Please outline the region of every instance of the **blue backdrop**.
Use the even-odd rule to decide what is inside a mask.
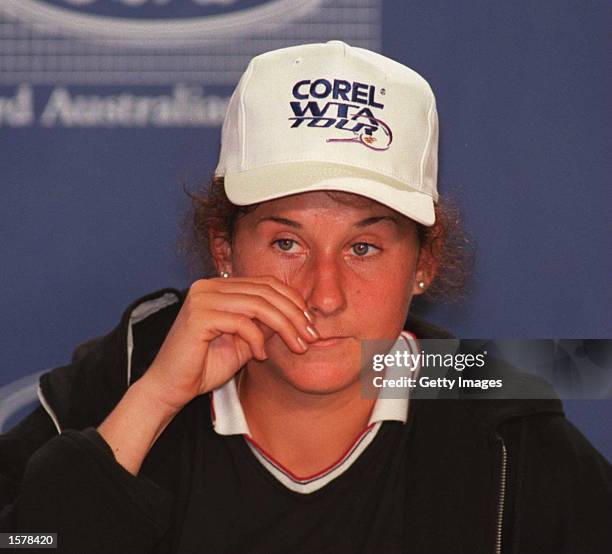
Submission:
[[[607,2],[469,0],[462,2],[416,0],[304,1],[292,9],[292,0],[215,2],[106,2],[77,3],[72,0],[25,0],[0,7],[0,246],[2,386],[26,374],[66,362],[75,344],[110,330],[131,299],[163,286],[187,287],[194,278],[175,249],[179,219],[188,204],[179,181],[205,181],[215,167],[224,102],[251,55],[285,45],[339,38],[352,44],[375,49],[417,70],[428,79],[437,96],[441,128],[440,191],[457,199],[463,209],[468,231],[477,239],[478,249],[471,294],[462,306],[435,306],[428,317],[463,337],[510,338],[612,337],[612,232],[610,176],[609,47],[610,10]],[[567,401],[568,414],[601,451],[612,457],[607,425],[612,415],[612,401]],[[148,21],[172,17],[201,22],[202,34],[181,39],[182,28],[176,26],[165,43],[147,42]],[[36,3],[59,10],[54,25],[18,8]],[[87,24],[99,15],[115,16],[119,25],[98,36]],[[61,17],[67,10],[85,18],[79,28],[71,28]],[[210,27],[211,16],[229,17],[225,31]],[[143,23],[143,28],[126,34],[119,24]]]

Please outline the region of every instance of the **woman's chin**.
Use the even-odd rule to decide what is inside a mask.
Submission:
[[[271,360],[275,366],[277,372],[294,387],[302,392],[317,394],[328,394],[342,390],[353,384],[358,380],[360,371],[360,361],[359,356],[345,350],[337,353],[316,351],[311,350],[303,354],[286,353],[279,359],[271,356]]]

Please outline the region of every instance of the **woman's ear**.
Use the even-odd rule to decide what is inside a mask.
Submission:
[[[232,275],[232,252],[231,243],[226,233],[210,228],[209,231],[209,241],[212,257],[214,261],[217,273],[226,272]]]
[[[421,248],[419,255],[413,288],[413,295],[419,295],[426,292],[437,273],[438,267],[438,263],[428,248]]]

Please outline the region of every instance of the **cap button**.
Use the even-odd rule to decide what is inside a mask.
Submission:
[[[326,42],[328,43],[326,44],[333,45],[337,45],[342,47],[343,48],[348,47],[348,43],[347,45],[345,42],[338,40],[331,40]]]

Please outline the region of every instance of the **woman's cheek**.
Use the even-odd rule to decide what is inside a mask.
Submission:
[[[377,287],[384,286],[389,282],[402,279],[401,275],[405,272],[401,265],[394,263],[395,261],[389,256],[372,256],[371,259],[361,259],[354,257],[349,257],[345,258],[345,265],[349,273],[362,280],[369,283],[375,283]]]
[[[293,257],[285,257],[281,259],[277,259],[274,268],[275,275],[283,282],[289,285],[296,282],[306,266],[306,256],[295,256]]]

